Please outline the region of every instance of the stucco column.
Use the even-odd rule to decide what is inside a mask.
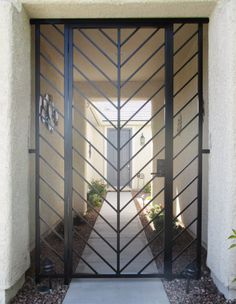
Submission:
[[[10,1],[0,1],[0,86],[1,90],[0,107],[0,202],[1,209],[0,217],[0,303],[6,303],[23,282],[23,277],[24,273],[29,266],[29,259],[28,240],[29,236],[28,215],[28,150],[28,122],[30,102],[30,47],[29,24],[27,16],[18,4],[13,5]]]
[[[210,19],[209,30],[209,118],[210,144],[211,152],[209,158],[209,208],[208,231],[208,265],[211,269],[214,280],[219,289],[229,298],[236,297],[236,284],[231,282],[236,275],[236,250],[228,250],[231,241],[227,240],[232,228],[236,229],[236,0],[224,0],[219,2]]]

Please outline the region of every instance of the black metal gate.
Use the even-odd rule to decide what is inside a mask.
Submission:
[[[204,19],[160,20],[156,19],[138,20],[31,20],[35,27],[36,113],[35,125],[36,159],[36,278],[44,277],[43,262],[47,257],[53,260],[56,268],[51,277],[63,277],[67,283],[73,277],[164,277],[169,278],[182,277],[184,269],[191,264],[196,266],[196,277],[200,276],[201,262],[202,167],[203,86],[202,81],[203,49],[203,24],[208,21]],[[113,217],[107,217],[92,204],[87,194],[87,187],[94,190]],[[88,207],[107,228],[99,231],[101,226],[92,226],[89,217],[83,216]],[[96,176],[106,183],[109,195],[101,194],[92,182],[91,176]],[[122,151],[128,143],[132,143],[132,153],[128,162],[122,162]],[[132,135],[127,142],[122,142],[121,131],[132,125]],[[117,174],[117,182],[114,186],[106,176],[107,166]],[[132,166],[131,179],[125,184],[121,182],[123,169],[127,170]],[[111,163],[106,154],[108,146],[116,152],[116,163]],[[81,226],[89,227],[97,241],[90,241]],[[106,128],[114,128],[116,138],[112,142],[106,135]],[[133,244],[145,233],[147,240],[141,247]],[[150,184],[153,192],[148,197],[145,193]],[[101,268],[96,264],[98,260],[105,265]],[[98,251],[106,247],[107,255]],[[131,184],[131,195],[125,192]],[[77,229],[76,219],[82,225]],[[142,221],[142,228],[138,227],[138,221]],[[83,255],[87,249],[88,255]]]

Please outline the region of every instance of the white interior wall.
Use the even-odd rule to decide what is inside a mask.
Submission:
[[[106,176],[105,172],[105,163],[104,158],[100,155],[106,156],[105,145],[104,139],[99,135],[97,133],[93,127],[87,122],[86,125],[87,126],[85,135],[88,140],[89,141],[96,147],[94,148],[91,145],[91,149],[88,142],[86,145],[86,158],[100,173],[99,175],[88,163],[86,166],[87,168],[86,173],[86,177],[89,182],[93,180],[102,180],[102,176]],[[92,106],[87,103],[87,115],[86,115],[88,119],[101,133],[105,135],[105,128],[99,121],[94,114],[93,109],[92,111]],[[89,156],[89,149],[91,152],[91,156]],[[99,151],[98,153],[95,148]],[[99,154],[100,151],[101,154]]]

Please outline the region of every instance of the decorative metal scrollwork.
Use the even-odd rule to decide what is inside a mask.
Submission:
[[[45,94],[44,96],[40,96],[40,115],[41,121],[51,133],[54,129],[58,124],[59,116],[58,117],[58,112],[55,107],[52,96],[49,94]]]

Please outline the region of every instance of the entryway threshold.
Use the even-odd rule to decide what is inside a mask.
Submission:
[[[148,279],[144,278],[132,279],[120,279],[116,278],[114,279],[73,279],[63,302],[63,304],[112,304],[170,304],[162,283],[161,279],[152,278]]]

